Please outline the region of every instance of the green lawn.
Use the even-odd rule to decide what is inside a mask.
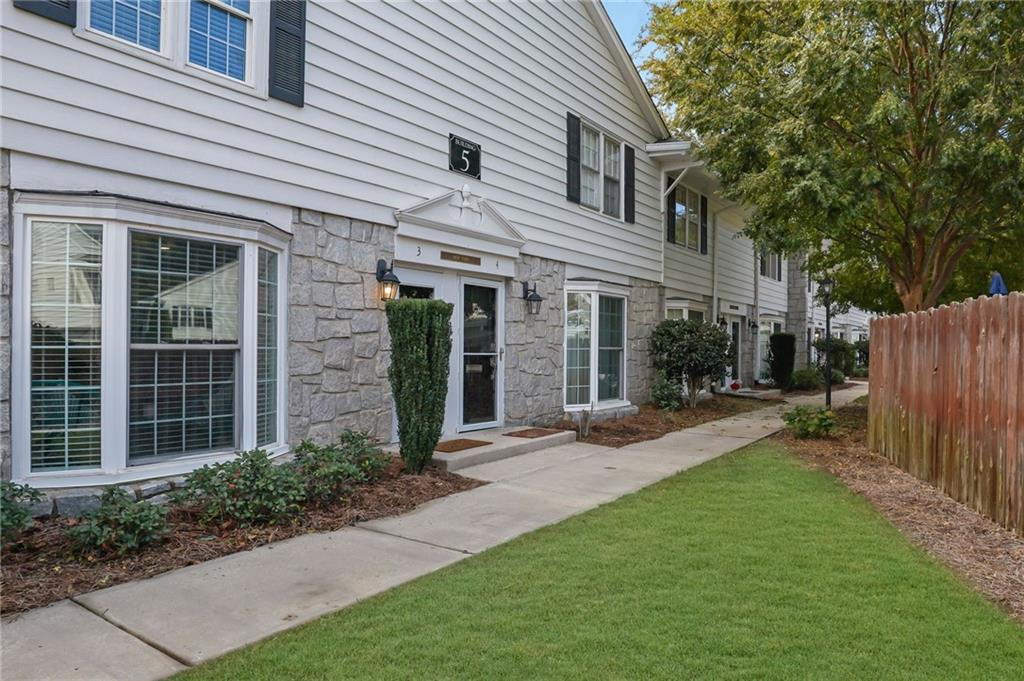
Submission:
[[[828,475],[809,470],[774,443],[762,443],[706,464],[613,504],[521,538],[365,602],[185,674],[184,679],[610,679],[1024,679],[1024,630],[907,542],[867,504]]]

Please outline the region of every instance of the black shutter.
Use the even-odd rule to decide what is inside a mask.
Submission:
[[[580,187],[581,121],[579,117],[567,111],[566,121],[567,125],[567,144],[566,161],[567,165],[566,186],[566,195],[568,200],[575,203],[580,203]]]
[[[635,223],[635,151],[633,147],[626,145],[625,150],[624,186],[625,220],[628,223]]]
[[[782,257],[779,253],[776,260],[776,280],[782,281]]]
[[[77,17],[76,0],[14,0],[14,6],[60,23],[75,27]]]
[[[302,107],[304,102],[305,32],[306,4],[304,0],[272,0],[269,52],[269,96]]]
[[[670,243],[677,243],[676,230],[675,195],[677,188],[673,188],[665,197],[666,229],[666,241]],[[675,181],[671,176],[666,176],[666,180],[669,186]]]
[[[700,195],[700,216],[699,220],[700,230],[700,254],[708,254],[708,198],[704,195]]]

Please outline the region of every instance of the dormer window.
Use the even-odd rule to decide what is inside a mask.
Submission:
[[[777,281],[782,281],[782,264],[783,260],[780,254],[762,249],[760,257],[760,275]]]

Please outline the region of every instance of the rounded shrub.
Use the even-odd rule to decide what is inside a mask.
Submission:
[[[83,515],[76,524],[65,530],[79,552],[85,553],[92,552],[121,555],[141,549],[145,546],[162,540],[169,532],[166,520],[167,509],[147,501],[137,501],[126,491],[117,487],[109,487],[104,491],[99,508]]]
[[[409,472],[420,474],[431,458],[442,432],[448,385],[449,361],[452,346],[451,319],[453,306],[443,301],[431,299],[400,299],[387,302],[386,311],[392,347],[389,374],[398,424],[401,455]]]
[[[821,388],[824,384],[823,376],[820,370],[815,367],[804,367],[793,372],[790,388],[797,390],[815,390]]]
[[[306,497],[305,483],[294,464],[275,465],[264,450],[256,449],[242,453],[230,461],[204,466],[187,475],[183,488],[173,493],[173,501],[198,514],[199,521],[204,524],[234,522],[240,525],[271,524],[286,521],[299,512]]]
[[[41,493],[30,486],[6,481],[0,481],[0,536],[5,542],[15,541],[20,537],[22,532],[30,526],[32,521],[28,505],[40,501],[42,497]]]
[[[306,486],[307,498],[319,502],[327,502],[349,493],[355,485],[368,480],[388,464],[390,457],[377,448],[370,437],[363,433],[347,431],[334,443],[327,445],[318,445],[309,440],[304,440],[294,449],[295,457],[294,462]]]
[[[687,389],[689,406],[696,407],[700,393],[707,380],[721,376],[731,360],[731,337],[715,324],[694,320],[664,320],[655,327],[651,339],[651,350],[655,366],[662,371],[669,380],[684,381]]]
[[[783,419],[797,438],[821,438],[831,435],[835,430],[836,426],[835,415],[833,411],[822,408],[815,408],[803,406],[798,406],[783,415]]]
[[[667,378],[663,372],[659,372],[659,377],[652,389],[652,401],[660,408],[667,411],[676,411],[682,406],[683,400],[683,385],[678,381]]]

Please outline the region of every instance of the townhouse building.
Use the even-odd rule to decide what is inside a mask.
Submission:
[[[392,357],[383,306],[389,297],[433,297],[453,303],[453,342],[444,434],[550,421],[585,409],[600,417],[627,413],[648,400],[653,374],[647,346],[652,329],[664,317],[716,319],[732,333],[738,351],[723,386],[752,383],[762,369],[765,335],[790,320],[791,271],[782,259],[760,258],[742,231],[744,210],[718,198],[716,180],[668,130],[600,3],[373,3],[264,0],[13,0],[0,4],[2,75],[0,289],[0,445],[4,476],[45,488],[84,487],[177,475],[257,446],[278,457],[304,437],[327,442],[348,428],[366,431],[387,442],[396,434],[387,374]]]

